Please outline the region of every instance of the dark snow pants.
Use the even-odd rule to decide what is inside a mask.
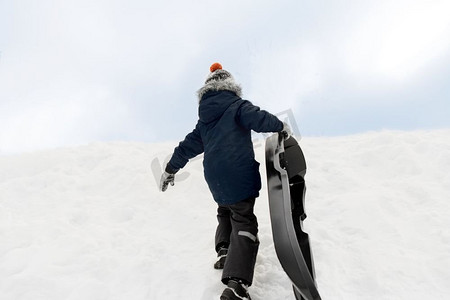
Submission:
[[[259,245],[259,241],[257,236],[258,230],[258,226],[257,219],[253,212],[255,202],[255,198],[250,198],[232,205],[219,206],[217,211],[218,225],[215,238],[216,252],[223,245],[228,245],[228,252],[223,271],[222,277],[222,281],[225,285],[230,278],[240,279],[249,285],[252,285],[255,263]]]

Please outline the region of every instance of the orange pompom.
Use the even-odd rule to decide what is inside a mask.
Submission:
[[[217,63],[213,63],[210,68],[210,71],[213,72],[217,70],[218,69],[222,69],[222,65],[221,64],[216,62]]]

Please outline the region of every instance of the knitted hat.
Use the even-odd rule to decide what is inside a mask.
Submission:
[[[242,90],[239,84],[235,83],[233,76],[227,71],[223,69],[221,64],[216,62],[210,66],[210,73],[207,77],[204,85],[201,89],[197,91],[198,98],[200,102],[204,94],[210,91],[216,91],[227,90],[233,92],[241,98]]]
[[[232,78],[232,76],[228,71],[224,70],[223,69],[221,64],[216,62],[211,65],[210,68],[211,73],[208,76],[205,82],[205,84],[213,80],[218,81],[220,80],[224,80],[228,78]]]

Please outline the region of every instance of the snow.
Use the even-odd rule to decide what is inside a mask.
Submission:
[[[216,223],[215,206],[203,178],[201,159],[194,159],[177,176],[177,182],[164,193],[158,192],[157,179],[164,161],[177,143],[152,144],[115,142],[111,143],[98,143],[72,148],[63,148],[32,153],[0,156],[0,300],[44,300],[185,299],[218,299],[224,286],[220,282],[220,272],[212,268],[215,256],[213,241]],[[305,229],[310,235],[315,262],[318,286],[323,299],[450,299],[450,200],[450,130],[408,132],[386,131],[339,137],[305,137],[300,142],[308,162]],[[253,299],[293,299],[292,288],[276,257],[272,240],[265,180],[255,208],[259,220],[261,244],[256,266],[254,284],[249,290]],[[264,142],[260,140],[255,142],[255,150],[265,179]]]

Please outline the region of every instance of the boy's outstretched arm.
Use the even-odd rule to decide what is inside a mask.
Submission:
[[[179,144],[175,149],[173,154],[168,164],[166,165],[165,170],[161,177],[160,186],[160,190],[164,192],[167,189],[169,182],[173,187],[174,183],[174,176],[179,170],[185,166],[190,159],[200,154],[204,151],[203,143],[197,125],[195,129],[185,137],[185,139],[179,143]]]

